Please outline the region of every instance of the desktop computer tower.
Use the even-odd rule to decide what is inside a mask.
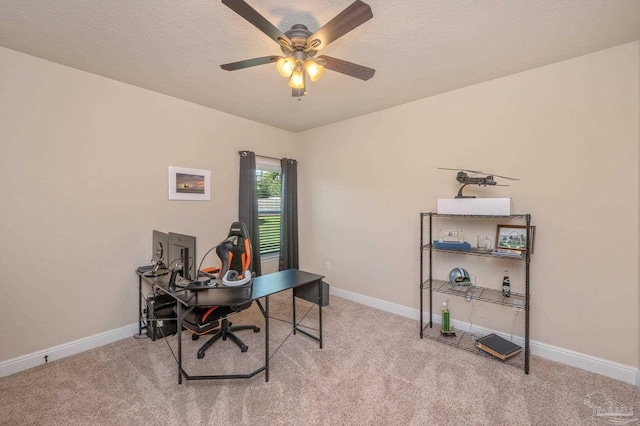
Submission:
[[[168,295],[163,294],[149,297],[147,300],[146,320],[147,318],[147,336],[153,341],[176,334],[177,330],[177,326],[176,315],[173,310],[176,305],[175,299]]]

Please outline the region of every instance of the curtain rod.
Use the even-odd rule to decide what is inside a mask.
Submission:
[[[267,159],[275,160],[279,161],[282,159],[267,156],[261,155],[256,154],[256,157],[259,157]]]
[[[254,155],[257,157],[274,160],[278,161],[282,161],[280,160],[282,159],[278,158],[267,156],[256,154]],[[240,153],[241,155],[245,152],[248,152],[246,151],[239,151],[239,155]],[[296,161],[296,160],[287,158],[287,160],[291,160]]]

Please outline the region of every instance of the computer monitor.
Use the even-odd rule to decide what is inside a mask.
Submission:
[[[153,230],[152,251],[151,263],[155,265],[160,263],[163,265],[168,265],[169,260],[168,258],[169,238],[168,234],[157,230]]]
[[[171,270],[177,267],[182,270],[182,276],[187,279],[192,280],[196,279],[196,274],[195,270],[196,266],[196,237],[169,232],[168,237],[168,244],[169,248],[168,255],[168,266]]]

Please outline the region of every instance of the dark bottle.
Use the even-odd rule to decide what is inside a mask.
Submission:
[[[502,295],[506,297],[510,297],[510,280],[508,274],[508,270],[504,270],[504,276],[502,286]]]

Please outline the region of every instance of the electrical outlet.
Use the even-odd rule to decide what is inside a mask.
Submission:
[[[519,299],[515,299],[513,302],[513,310],[517,312],[524,309],[524,301]]]

